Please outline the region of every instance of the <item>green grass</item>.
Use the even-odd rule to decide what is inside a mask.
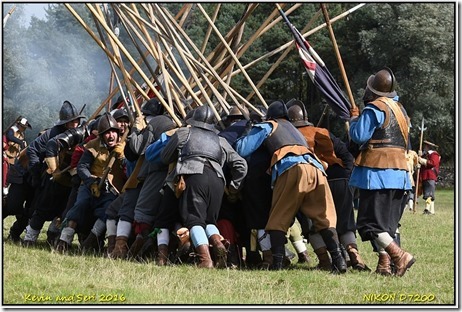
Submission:
[[[26,249],[8,242],[3,243],[3,304],[64,304],[56,298],[67,299],[70,304],[110,304],[160,305],[221,304],[240,305],[267,304],[278,305],[417,304],[455,305],[455,219],[454,190],[437,190],[434,216],[421,215],[424,203],[419,204],[417,214],[406,211],[401,222],[402,247],[413,254],[418,262],[401,278],[380,276],[374,273],[350,271],[343,275],[333,275],[326,272],[311,270],[318,263],[314,259],[310,265],[294,264],[292,269],[280,271],[215,270],[196,269],[191,265],[158,267],[153,263],[139,263],[98,257],[61,255],[51,252],[48,247]],[[358,239],[360,253],[370,268],[376,269],[377,259],[369,243],[363,243]],[[14,217],[4,219],[3,236],[5,240]],[[315,259],[311,246],[307,246],[311,257]],[[39,239],[44,241],[46,237],[44,229]]]

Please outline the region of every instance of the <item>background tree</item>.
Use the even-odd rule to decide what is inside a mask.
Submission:
[[[335,35],[356,104],[363,107],[362,98],[367,78],[386,65],[394,71],[398,84],[398,93],[412,120],[411,142],[414,149],[418,149],[419,127],[424,116],[427,129],[425,138],[439,145],[444,162],[455,163],[455,121],[455,48],[454,33],[455,3],[367,3],[364,7],[332,24]],[[28,141],[41,129],[52,126],[58,118],[58,112],[63,100],[69,100],[78,107],[88,103],[85,113],[88,117],[108,94],[110,69],[106,55],[62,4],[49,4],[45,20],[33,18],[27,27],[21,22],[23,18],[22,4],[17,4],[17,9],[9,20],[3,32],[3,129],[20,114],[28,116],[35,129],[28,132]],[[277,99],[287,101],[293,98],[299,98],[306,104],[310,120],[316,124],[321,117],[324,108],[323,99],[306,74],[297,51],[293,49],[259,90],[268,103]],[[239,60],[244,65],[294,39],[287,26],[281,21],[255,41]],[[307,39],[324,61],[341,88],[346,91],[327,29],[323,28]],[[247,3],[222,3],[215,24],[223,35],[227,34],[243,15]],[[197,47],[201,47],[208,24],[201,12],[194,5],[185,25],[186,31]],[[261,3],[246,21],[241,43],[246,42],[275,8],[274,3]],[[320,9],[320,3],[304,3],[289,16],[292,23],[301,31]],[[249,67],[246,71],[255,83],[261,79],[281,54],[278,53]],[[347,139],[343,122],[330,111],[322,124],[343,139]],[[252,90],[243,75],[235,75],[231,82],[232,87],[246,97]],[[354,3],[328,3],[327,7],[331,18],[353,7]],[[84,4],[72,3],[73,7],[96,32],[93,19]],[[120,26],[120,39],[133,56],[139,55],[124,28]],[[219,38],[212,32],[204,55],[208,56],[220,43]],[[179,3],[164,4],[174,16],[184,4]],[[211,17],[216,3],[200,3]],[[325,22],[321,14],[314,22],[311,29]],[[4,3],[4,13],[9,10],[11,4]],[[250,102],[257,105],[259,100],[255,96]],[[126,68],[131,69],[131,64],[124,58]],[[286,2],[286,8],[292,6]],[[150,58],[154,67],[156,63]]]

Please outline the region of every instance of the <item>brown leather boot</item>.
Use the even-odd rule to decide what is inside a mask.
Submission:
[[[213,251],[215,260],[215,264],[216,268],[226,268],[227,266],[227,250],[223,243],[222,244],[221,236],[217,234],[213,234],[215,235],[210,236],[209,241],[213,248]]]
[[[393,242],[388,245],[385,249],[390,256],[393,263],[394,263],[395,267],[395,275],[398,276],[403,276],[406,272],[414,263],[416,261],[414,257],[409,253],[403,250],[393,241]]]
[[[142,248],[146,242],[148,237],[148,234],[150,233],[141,233],[136,236],[135,240],[132,244],[128,252],[128,254],[130,257],[131,258],[137,258]]]
[[[213,268],[213,262],[211,259],[210,253],[209,246],[208,244],[202,244],[204,245],[200,245],[195,248],[196,252],[199,257],[199,261],[200,261],[197,267],[202,268]]]
[[[308,254],[308,252],[306,249],[304,252],[298,253],[298,263],[308,263],[310,262],[310,258]]]
[[[110,255],[109,256],[110,258],[117,259],[125,259],[127,258],[128,250],[128,238],[124,236],[117,236],[115,245],[114,249]]]
[[[346,250],[350,259],[350,263],[353,269],[360,271],[370,271],[370,270],[365,263],[361,257],[356,246],[354,244],[351,244],[347,245]]]
[[[267,270],[271,267],[273,263],[273,259],[272,252],[271,250],[267,250],[262,252],[263,256],[263,260],[261,264],[260,263],[259,268],[263,270]]]
[[[159,266],[164,266],[168,264],[168,256],[169,250],[168,245],[164,244],[160,244],[162,245],[158,245],[158,254],[156,260],[156,264]]]
[[[375,273],[383,275],[388,276],[392,275],[391,264],[391,260],[389,255],[385,252],[379,252],[379,259]]]
[[[319,262],[317,266],[316,265],[316,269],[326,271],[331,271],[332,267],[331,260],[326,247],[322,247],[315,250],[314,251],[317,257]]]
[[[116,235],[111,235],[107,237],[108,241],[107,247],[107,251],[106,254],[108,255],[112,253],[115,247],[116,241]]]
[[[239,253],[240,248],[236,245],[231,243],[228,249],[227,264],[229,268],[233,269],[237,269],[241,267],[241,262],[240,251]]]
[[[90,233],[80,247],[82,254],[88,254],[96,252],[99,252],[99,246],[98,237],[92,232],[90,232]]]

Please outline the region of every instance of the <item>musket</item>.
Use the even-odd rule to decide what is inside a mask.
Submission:
[[[4,18],[3,19],[3,28],[4,28],[9,18],[15,10],[16,9],[16,5],[14,5],[8,12]]]
[[[417,171],[415,185],[414,202],[413,213],[417,212],[416,211],[417,200],[418,194],[418,190],[420,174],[420,163],[417,169]],[[424,124],[424,118],[422,118],[422,121],[420,129],[421,131],[420,137],[419,154],[419,158],[422,152],[423,136],[423,132],[425,131]]]

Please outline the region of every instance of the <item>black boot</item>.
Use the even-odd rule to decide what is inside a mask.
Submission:
[[[99,247],[100,245],[98,237],[92,232],[90,232],[90,233],[80,247],[82,254],[87,254],[98,253],[99,251]]]
[[[271,249],[273,260],[273,262],[270,268],[270,270],[279,270],[283,269],[284,265],[285,248],[286,240],[285,233],[281,231],[273,230],[269,231],[272,246]]]
[[[245,258],[245,264],[246,268],[250,269],[254,269],[259,267],[258,266],[262,263],[262,258],[259,252],[257,251],[247,251]]]
[[[347,270],[347,264],[343,256],[343,255],[338,238],[337,232],[335,228],[327,228],[329,229],[324,229],[320,231],[320,233],[331,256],[333,273],[345,273]]]
[[[280,246],[282,245],[278,246],[272,246],[271,249],[273,261],[271,267],[270,265],[270,270],[282,270],[284,267],[285,245]]]
[[[20,235],[21,237],[21,235],[25,230],[28,224],[28,218],[24,216],[20,215],[22,216],[16,216],[17,219],[13,224],[10,229],[10,233],[9,234],[8,239],[15,243],[20,243],[21,241]]]
[[[230,244],[229,249],[228,247],[227,266],[232,269],[236,269],[241,267],[241,258],[238,246],[234,244]]]

